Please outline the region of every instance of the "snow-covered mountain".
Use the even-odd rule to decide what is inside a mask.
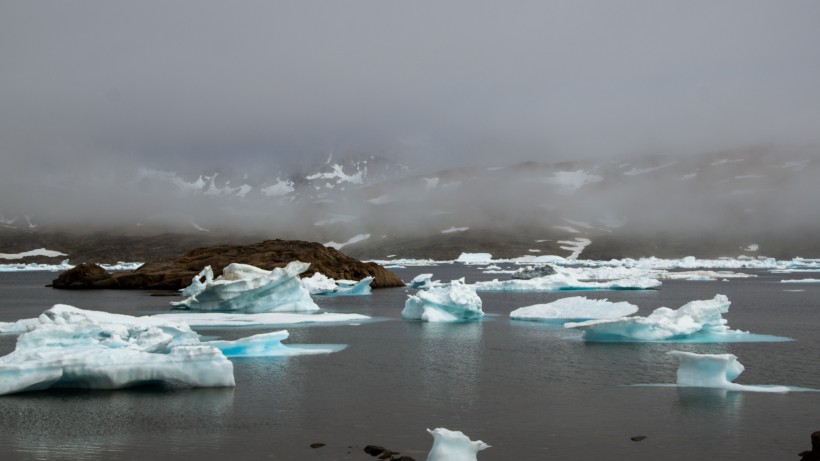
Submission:
[[[763,148],[685,156],[643,156],[614,161],[530,162],[492,167],[469,167],[422,173],[384,157],[364,154],[340,157],[331,155],[302,172],[255,171],[250,174],[229,174],[212,172],[180,173],[142,168],[120,187],[129,200],[128,213],[119,217],[119,225],[178,232],[237,234],[318,240],[366,257],[411,256],[463,249],[477,251],[487,246],[521,254],[556,254],[567,257],[624,255],[628,256],[728,252],[751,255],[810,256],[786,253],[814,249],[813,233],[820,225],[820,209],[813,204],[820,164],[818,152],[809,150],[786,153]],[[38,214],[37,224],[25,216],[0,216],[0,229],[49,231],[60,222]]]

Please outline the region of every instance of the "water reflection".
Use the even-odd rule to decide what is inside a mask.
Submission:
[[[482,334],[483,330],[483,322],[471,322],[467,323],[421,323],[419,358],[421,365],[422,385],[424,389],[424,395],[431,401],[442,402],[448,405],[458,405],[464,408],[471,408],[477,396],[476,389],[479,377],[483,352]]]
[[[223,421],[229,420],[233,405],[234,388],[196,389],[173,389],[166,386],[147,387],[112,391],[54,391],[5,396],[0,401],[0,432],[14,451],[36,459],[109,459],[118,457],[116,453],[128,451],[130,447],[139,446],[148,438],[160,438],[167,449],[176,449],[195,433],[208,431],[207,443],[217,447],[222,442],[220,427]]]

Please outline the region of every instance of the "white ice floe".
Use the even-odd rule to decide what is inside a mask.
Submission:
[[[158,314],[150,317],[171,322],[183,322],[195,328],[200,327],[256,327],[279,326],[301,324],[325,324],[330,323],[343,324],[359,323],[372,319],[368,315],[333,313],[326,312],[315,314],[283,313],[274,312],[270,313],[248,314],[244,313],[180,313]],[[0,324],[0,333],[7,332],[2,329],[4,324]],[[8,324],[11,331],[14,327],[10,327],[16,324]],[[22,326],[23,332],[26,326]]]
[[[453,431],[443,428],[437,428],[433,430],[426,429],[434,438],[433,445],[427,457],[427,461],[477,461],[477,453],[491,446],[481,441],[473,441],[467,436],[460,431]]]
[[[250,265],[234,263],[224,267],[222,276],[215,279],[209,265],[193,279],[191,285],[185,288],[182,294],[187,297],[184,301],[172,302],[173,308],[209,311],[239,311],[252,313],[314,311],[319,309],[299,279],[299,275],[308,269],[309,263],[293,261],[284,268],[278,268],[268,271]]]
[[[513,291],[522,292],[526,291],[533,292],[547,291],[620,290],[636,290],[653,289],[661,286],[661,282],[653,278],[629,278],[596,282],[584,282],[563,273],[558,273],[553,275],[525,280],[514,279],[504,280],[481,281],[473,284],[476,291]]]
[[[301,279],[302,283],[311,295],[336,296],[352,296],[367,295],[371,294],[371,284],[373,277],[369,276],[359,281],[339,280],[335,280],[317,272],[310,277]]]
[[[0,358],[0,395],[56,388],[113,389],[166,381],[180,382],[193,387],[211,387],[234,386],[233,366],[226,356],[287,356],[334,352],[343,347],[339,345],[291,347],[280,344],[288,336],[286,331],[261,334],[232,341],[202,341],[187,323],[154,317],[139,317],[80,309],[72,306],[58,304],[47,310],[36,319],[21,320],[12,324],[25,328],[17,339],[16,348],[12,353]]]
[[[338,250],[342,249],[343,247],[357,243],[366,240],[370,238],[370,234],[359,234],[342,243],[337,243],[333,241],[325,243],[325,246],[334,248]]]
[[[28,257],[34,257],[38,256],[47,257],[55,257],[68,256],[61,252],[53,250],[49,250],[44,248],[40,248],[36,249],[18,253],[0,253],[0,259],[14,260],[18,259],[22,259]]]
[[[490,263],[493,259],[491,253],[468,253],[464,252],[454,261],[457,262],[467,264],[486,264]]]
[[[605,319],[622,317],[633,314],[638,311],[638,306],[625,302],[610,303],[607,299],[589,299],[585,297],[568,297],[546,304],[541,304],[523,307],[514,310],[510,313],[510,317],[515,320],[520,320],[555,323],[561,323],[573,321],[582,321],[594,319]]]
[[[767,392],[774,393],[784,393],[792,391],[808,391],[812,389],[773,385],[746,385],[732,382],[746,369],[733,354],[701,354],[679,351],[669,351],[669,355],[675,357],[679,362],[676,385],[680,387],[699,387],[723,389],[733,391]]]
[[[805,279],[789,279],[781,280],[781,283],[806,284],[813,284],[820,283],[820,279],[808,278]]]
[[[692,301],[676,310],[665,307],[656,308],[648,317],[623,317],[615,319],[595,320],[565,324],[565,327],[581,330],[586,341],[601,342],[640,342],[663,341],[698,342],[744,342],[767,341],[788,341],[788,338],[763,335],[753,335],[746,332],[729,329],[722,315],[728,312],[730,302],[725,295],[716,295],[713,299]]]
[[[416,276],[408,285],[410,288],[417,289],[426,289],[431,287],[435,283],[440,283],[432,281],[433,273],[423,273]]]
[[[420,290],[414,295],[409,295],[401,315],[404,320],[418,320],[430,322],[451,322],[475,320],[481,318],[484,314],[482,310],[482,302],[473,287],[464,283],[464,278],[444,285],[431,287],[425,290]]]

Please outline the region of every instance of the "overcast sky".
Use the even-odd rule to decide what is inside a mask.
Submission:
[[[248,168],[293,167],[303,158],[351,149],[390,152],[410,164],[506,163],[521,159],[547,160],[654,152],[687,153],[765,143],[814,144],[820,137],[820,1],[534,1],[530,2],[432,1],[88,1],[58,2],[5,0],[0,5],[0,182],[45,181],[81,173],[103,175],[137,164],[186,171],[232,165]]]

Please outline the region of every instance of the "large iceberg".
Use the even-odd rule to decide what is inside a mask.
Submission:
[[[660,341],[709,342],[769,341],[788,341],[788,338],[760,335],[751,335],[747,332],[732,330],[727,327],[727,322],[721,315],[728,312],[730,302],[726,296],[718,294],[713,299],[692,301],[676,310],[661,306],[646,317],[623,317],[615,319],[592,320],[583,322],[565,324],[565,327],[583,330],[585,341],[604,342],[637,342]]]
[[[807,390],[780,386],[745,385],[732,382],[746,369],[733,354],[699,354],[674,350],[667,353],[677,359],[679,363],[677,374],[677,386],[684,387],[699,387],[716,388],[737,391],[767,392],[784,393],[793,390]]]
[[[0,395],[59,387],[112,389],[162,381],[178,381],[194,387],[234,386],[233,365],[217,348],[200,342],[198,336],[186,324],[82,310],[70,306],[58,304],[43,313],[29,331],[18,337],[15,351],[0,359]]]
[[[453,431],[443,428],[437,428],[433,430],[426,429],[434,438],[433,445],[427,457],[427,461],[477,461],[477,453],[480,451],[490,447],[490,446],[482,441],[473,441],[461,431]]]
[[[300,281],[299,275],[308,269],[309,263],[293,261],[283,268],[276,268],[271,271],[264,270],[250,265],[233,263],[225,267],[221,276],[215,279],[210,265],[204,268],[183,291],[184,300],[171,303],[175,309],[188,309],[208,311],[239,311],[252,313],[267,312],[289,312],[314,311],[320,309],[311,298],[310,294]]]
[[[509,316],[515,320],[537,321],[541,322],[560,323],[572,321],[583,321],[593,319],[605,319],[622,317],[633,314],[638,311],[638,306],[625,302],[610,303],[607,299],[589,299],[585,297],[576,296],[560,299],[551,303],[528,306],[519,308],[512,311]]]
[[[401,315],[405,320],[420,320],[430,322],[450,322],[476,320],[483,317],[482,302],[473,287],[464,283],[464,279],[459,279],[445,285],[432,287],[426,290],[421,290],[414,295],[409,295]]]
[[[15,351],[0,358],[0,395],[53,388],[113,389],[165,381],[179,382],[194,387],[211,387],[234,386],[233,366],[226,356],[286,356],[334,352],[344,346],[303,347],[297,348],[282,345],[281,341],[287,337],[287,331],[262,334],[236,340],[203,342],[186,323],[170,321],[153,317],[139,317],[78,309],[71,306],[58,304],[47,310],[37,319],[23,322],[27,331],[18,336]]]

